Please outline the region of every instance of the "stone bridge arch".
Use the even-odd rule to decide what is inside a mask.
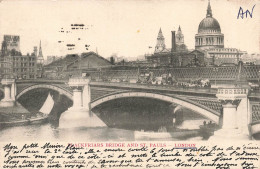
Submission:
[[[156,99],[164,101],[171,103],[174,103],[182,106],[188,109],[192,110],[205,117],[206,117],[211,120],[218,124],[219,122],[219,113],[214,110],[210,109],[207,107],[198,103],[182,98],[175,96],[170,96],[162,94],[145,92],[133,92],[129,91],[127,92],[113,93],[96,99],[91,102],[90,104],[91,108],[93,108],[105,102],[116,99],[120,98],[135,97],[140,97]]]
[[[3,95],[4,97],[4,89],[0,87],[0,96]]]
[[[21,96],[29,91],[33,90],[34,89],[42,88],[51,89],[60,93],[61,94],[65,95],[66,96],[70,99],[72,100],[72,96],[73,96],[72,92],[71,92],[67,89],[54,85],[46,84],[34,84],[36,85],[32,85],[25,88],[21,90],[21,92],[16,95],[16,100],[18,100]]]

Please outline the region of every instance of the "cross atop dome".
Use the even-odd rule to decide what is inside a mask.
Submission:
[[[212,17],[212,12],[210,2],[210,0],[208,2],[207,13],[206,17]]]

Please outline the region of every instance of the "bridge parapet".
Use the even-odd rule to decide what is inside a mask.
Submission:
[[[184,81],[192,79],[196,79],[200,78],[205,79],[223,81],[232,81],[236,79],[237,71],[238,73],[238,67],[236,66],[221,66],[217,67],[191,67],[169,68],[156,68],[144,69],[144,68],[139,70],[138,68],[127,70],[113,70],[91,71],[86,71],[92,76],[92,80],[97,80],[122,79],[120,80],[138,79],[139,75],[147,73],[152,72],[154,76],[158,77],[164,74],[170,74],[179,80]],[[255,82],[259,80],[259,77],[260,65],[256,65],[250,66],[245,65],[244,67],[245,73],[247,80],[251,81],[255,81]]]
[[[234,88],[230,87],[232,88],[218,88],[218,91],[216,96],[220,99],[218,100],[224,100],[229,99],[233,100],[245,98],[249,93],[249,89],[248,88],[232,87]]]
[[[11,84],[15,83],[15,79],[2,79],[1,81],[2,85],[13,85]]]
[[[51,84],[49,83],[54,84],[63,84],[69,80],[63,79],[64,80],[56,79],[49,79],[43,78],[39,78],[37,79],[24,79],[20,80],[18,79],[17,78],[16,83],[21,84],[37,83],[46,83]]]
[[[84,86],[89,84],[90,83],[90,79],[88,78],[70,78],[68,84],[69,86],[73,87]]]

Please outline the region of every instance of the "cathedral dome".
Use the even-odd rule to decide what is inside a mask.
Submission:
[[[221,32],[221,29],[219,23],[215,18],[211,17],[207,17],[205,18],[200,22],[198,30],[198,33],[203,32]]]
[[[210,3],[209,1],[207,11],[206,18],[205,18],[200,22],[198,30],[198,33],[221,33],[221,29],[219,23],[216,19],[212,17],[212,12],[211,8]]]
[[[209,0],[208,4],[206,16],[200,23],[198,27],[198,32],[195,36],[195,49],[208,50],[208,49],[219,48],[224,48],[224,34],[221,33],[221,30],[219,22],[212,16],[212,12],[210,2]]]

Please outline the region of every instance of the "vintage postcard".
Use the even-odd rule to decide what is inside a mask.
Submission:
[[[260,0],[140,0],[36,0],[1,0],[0,5],[0,157],[0,168],[123,168],[235,168],[259,168],[260,110]]]

